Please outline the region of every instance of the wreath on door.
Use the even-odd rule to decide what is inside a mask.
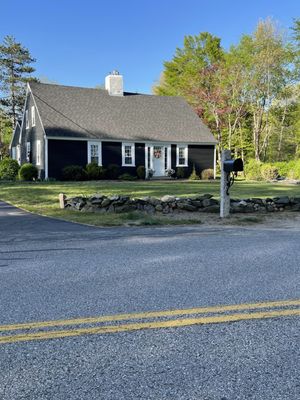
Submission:
[[[154,157],[158,159],[161,158],[162,153],[161,148],[157,149],[154,149]]]

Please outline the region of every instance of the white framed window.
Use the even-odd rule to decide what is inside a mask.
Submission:
[[[11,149],[11,153],[12,159],[16,160],[16,147],[12,147]]]
[[[40,165],[41,163],[41,144],[40,140],[37,140],[36,143],[36,165]]]
[[[35,117],[35,108],[33,105],[31,108],[31,121],[32,127],[34,127],[36,122]]]
[[[186,145],[177,145],[176,158],[176,166],[178,167],[182,166],[183,167],[187,167],[188,165],[188,146]]]
[[[31,151],[31,144],[32,143],[28,142],[26,144],[26,158],[27,162],[30,162],[31,156],[30,158],[31,153],[30,155]]]
[[[26,129],[29,129],[29,123],[28,110],[26,110],[25,113],[25,123]]]
[[[134,143],[122,143],[122,166],[135,166],[135,147]]]
[[[102,146],[101,142],[90,142],[89,140],[88,145],[88,163],[94,162],[98,164],[97,165],[101,166],[102,164]]]

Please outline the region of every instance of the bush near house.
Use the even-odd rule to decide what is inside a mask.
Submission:
[[[138,166],[137,169],[137,175],[139,179],[145,179],[145,176],[146,172],[145,167],[141,165],[142,166]]]
[[[18,175],[18,174],[20,167],[17,161],[13,159],[9,158],[4,158],[4,159],[0,161],[0,179],[3,180],[15,180]]]
[[[201,175],[201,179],[204,180],[210,180],[214,179],[214,170],[212,169],[204,169],[203,171],[202,169]]]
[[[98,165],[96,162],[92,162],[92,163],[87,164],[86,168],[87,178],[89,180],[98,180],[105,179],[106,175],[106,171],[103,167],[99,166]]]
[[[37,179],[38,177],[38,171],[37,167],[29,163],[26,163],[22,165],[19,171],[19,179],[25,181],[32,181]]]
[[[193,169],[191,175],[189,176],[189,180],[200,180],[200,176],[197,174],[196,170],[195,165],[193,165]]]
[[[116,164],[109,164],[107,168],[107,178],[113,180],[118,178],[120,173],[120,167]]]
[[[132,175],[128,173],[125,173],[121,175],[117,178],[120,180],[132,181],[137,179],[137,177]]]
[[[184,179],[186,176],[186,172],[184,167],[178,167],[176,171],[177,178],[182,179]]]
[[[77,165],[69,165],[71,166],[66,166],[62,171],[63,180],[70,181],[83,181],[87,179],[87,172],[81,166]]]

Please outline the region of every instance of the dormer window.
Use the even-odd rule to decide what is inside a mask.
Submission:
[[[34,127],[36,122],[35,119],[35,108],[33,105],[31,108],[31,119],[32,127]]]

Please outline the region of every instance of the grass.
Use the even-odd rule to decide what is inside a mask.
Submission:
[[[153,196],[158,197],[168,194],[180,197],[209,193],[219,198],[220,181],[106,181],[91,181],[88,182],[0,182],[0,199],[32,212],[40,214],[88,224],[109,226],[126,224],[139,225],[156,225],[169,223],[176,224],[201,222],[198,217],[177,220],[166,216],[150,216],[139,213],[109,214],[99,214],[80,213],[75,211],[61,210],[58,205],[58,193],[64,193],[69,197],[79,195],[89,195],[100,193],[105,195],[120,194],[129,195],[133,197]],[[231,198],[267,197],[284,196],[300,196],[300,186],[267,183],[263,182],[249,182],[238,180],[231,189]]]

